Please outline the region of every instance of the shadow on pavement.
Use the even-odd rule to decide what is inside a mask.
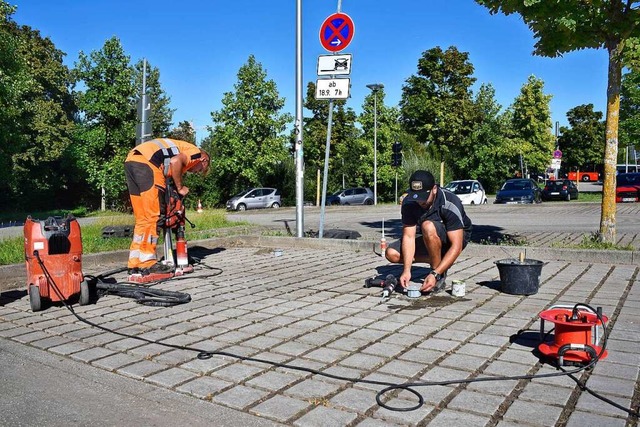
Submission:
[[[499,280],[495,280],[491,281],[488,281],[478,282],[478,285],[486,287],[491,289],[494,290],[500,291],[502,287],[501,285],[501,281]]]
[[[23,298],[28,295],[26,289],[21,290],[11,290],[0,293],[0,306],[3,306],[7,304]]]

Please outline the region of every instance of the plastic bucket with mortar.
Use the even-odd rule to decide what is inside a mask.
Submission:
[[[541,270],[545,263],[538,260],[528,259],[520,260],[513,258],[495,261],[499,271],[502,292],[517,295],[532,295],[538,292],[540,282]]]

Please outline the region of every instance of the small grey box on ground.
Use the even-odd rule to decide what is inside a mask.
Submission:
[[[133,226],[125,225],[123,226],[107,226],[102,229],[102,238],[121,237],[131,237],[132,235]]]

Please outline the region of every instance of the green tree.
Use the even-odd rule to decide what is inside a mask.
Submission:
[[[26,26],[20,26],[10,18],[15,9],[0,1],[1,20],[0,27],[0,159],[1,180],[0,189],[3,206],[10,206],[15,209],[52,208],[59,207],[67,202],[68,173],[65,169],[65,149],[70,145],[75,109],[70,90],[71,84],[70,71],[62,64],[63,53],[54,46],[50,39],[42,37],[38,31]]]
[[[516,150],[516,145],[513,139],[508,136],[512,134],[511,127],[511,112],[501,113],[502,107],[495,99],[495,90],[491,84],[482,84],[473,102],[479,119],[476,123],[469,137],[462,141],[461,150],[474,155],[466,155],[456,156],[453,162],[455,166],[457,179],[477,179],[482,183],[486,190],[492,192],[498,189],[503,180],[509,177],[512,172],[518,168],[513,155]]]
[[[364,185],[364,178],[366,173],[362,169],[363,164],[362,157],[367,155],[367,148],[359,138],[360,133],[355,124],[357,116],[351,108],[346,108],[346,100],[334,100],[333,105],[331,138],[330,143],[329,164],[327,190],[330,193],[342,188],[351,186]],[[326,147],[329,106],[329,101],[315,99],[315,83],[309,81],[303,106],[312,113],[308,116],[303,118],[303,134],[305,170],[309,172],[305,175],[305,197],[314,201],[318,190],[317,171],[323,178]],[[293,133],[290,138],[294,141]],[[320,190],[323,182],[320,182]]]
[[[567,112],[567,118],[570,127],[560,127],[561,134],[558,139],[559,146],[563,153],[562,163],[564,167],[570,170],[580,170],[591,169],[602,163],[602,154],[604,150],[605,138],[605,124],[603,120],[603,114],[593,110],[593,104],[588,104],[575,107]]]
[[[186,121],[181,121],[176,128],[171,129],[166,135],[169,138],[181,140],[190,142],[194,144],[196,143],[195,138],[196,137],[195,132],[190,122]]]
[[[361,113],[358,120],[362,128],[362,145],[367,148],[363,170],[365,180],[363,184],[373,188],[373,171],[374,157],[373,152],[376,118],[377,113],[377,196],[379,201],[390,201],[394,199],[395,181],[396,168],[392,166],[392,147],[394,142],[402,142],[405,138],[400,123],[400,110],[396,107],[386,107],[385,102],[385,89],[379,89],[376,93],[372,92],[365,97]],[[349,162],[349,168],[353,168],[353,162]]]
[[[0,0],[0,190],[2,206],[10,206],[15,202],[16,182],[13,172],[14,155],[21,152],[26,144],[26,139],[21,132],[21,117],[24,106],[22,102],[23,96],[30,88],[33,83],[25,60],[20,53],[20,41],[11,28],[14,24],[12,17],[15,11],[15,7],[10,5],[4,1]]]
[[[146,84],[148,97],[151,104],[151,111],[150,118],[152,129],[152,134],[154,138],[160,138],[166,136],[171,126],[173,114],[176,110],[169,107],[171,99],[161,87],[160,78],[160,72],[158,68],[152,66],[147,60],[147,71]],[[143,60],[139,60],[135,65],[134,80],[135,89],[137,92],[136,97],[139,99],[141,95],[142,85]]]
[[[630,145],[635,145],[636,150],[640,151],[640,71],[632,68],[622,76],[621,92],[620,115],[620,130],[619,147],[622,148],[619,152],[618,163],[625,163],[624,152],[624,148]]]
[[[278,183],[285,177],[277,177],[278,166],[287,159],[287,138],[283,135],[286,125],[293,120],[290,115],[281,112],[284,106],[284,99],[279,96],[275,82],[267,79],[267,73],[251,54],[247,62],[241,66],[237,75],[238,81],[234,86],[235,92],[225,92],[222,102],[223,106],[219,111],[213,111],[211,115],[214,125],[210,132],[210,137],[202,147],[210,152],[212,158],[210,195],[216,193],[217,203],[222,202],[228,196],[248,186]]]
[[[78,134],[77,155],[87,171],[87,179],[98,196],[103,189],[107,203],[121,203],[125,201],[126,189],[123,164],[127,153],[135,144],[136,106],[137,94],[134,86],[133,69],[130,64],[130,57],[126,55],[118,38],[114,37],[106,41],[101,50],[93,52],[88,56],[81,51],[74,70],[78,79],[83,83],[85,90],[78,93],[77,101],[82,114],[81,126]]]
[[[638,15],[638,2],[630,0],[602,0],[585,2],[581,0],[565,0],[556,2],[537,0],[476,0],[476,2],[488,8],[492,14],[499,13],[509,14],[518,13],[533,32],[537,40],[534,49],[534,53],[542,56],[555,57],[571,51],[588,48],[605,48],[608,53],[608,85],[607,90],[606,141],[604,153],[604,172],[603,195],[600,225],[600,236],[603,241],[615,243],[616,227],[615,178],[618,149],[618,131],[620,108],[620,89],[624,55],[632,50],[638,52],[640,29]]]
[[[72,200],[66,189],[70,183],[64,160],[66,150],[72,142],[71,138],[74,127],[75,104],[71,92],[72,81],[70,71],[63,63],[64,53],[55,47],[49,38],[42,38],[39,32],[28,27],[13,25],[12,30],[20,42],[20,54],[28,64],[32,83],[27,91],[22,94],[21,100],[22,108],[20,121],[21,125],[21,135],[28,141],[20,152],[13,156],[13,172],[19,204],[24,208],[45,208],[60,207]]]
[[[515,156],[522,155],[523,162],[529,169],[542,170],[548,165],[551,158],[554,146],[554,137],[551,131],[552,124],[549,103],[551,99],[551,95],[545,95],[543,91],[544,87],[543,81],[531,75],[522,87],[511,108],[513,112],[511,128],[516,145]]]
[[[418,141],[427,144],[433,144],[442,162],[452,153],[458,153],[459,143],[471,133],[475,121],[471,87],[476,80],[473,76],[474,69],[467,52],[460,52],[453,46],[444,51],[439,46],[424,52],[418,62],[418,72],[407,79],[403,89],[400,103],[401,119],[407,131],[415,135]]]

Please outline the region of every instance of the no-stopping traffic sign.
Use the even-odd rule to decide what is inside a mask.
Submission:
[[[335,13],[326,18],[320,29],[320,42],[325,49],[331,52],[338,52],[346,48],[353,38],[355,30],[353,21],[348,14],[341,13]]]

